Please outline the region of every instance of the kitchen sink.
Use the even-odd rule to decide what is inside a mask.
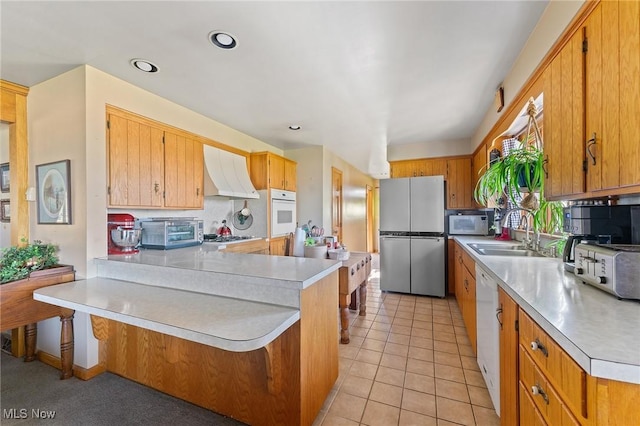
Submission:
[[[525,250],[525,248],[521,243],[516,244],[500,243],[470,243],[469,246],[476,250],[496,249],[503,250]]]
[[[499,243],[493,244],[472,243],[468,245],[474,250],[481,255],[496,256],[525,257],[544,257],[543,255],[535,251],[524,248],[521,244],[503,244]]]
[[[543,255],[536,252],[532,250],[522,249],[475,249],[475,251],[482,255],[497,256],[525,257],[544,257]]]

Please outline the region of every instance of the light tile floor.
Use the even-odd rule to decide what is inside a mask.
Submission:
[[[351,310],[350,344],[339,346],[340,374],[320,413],[314,422],[314,426],[353,425],[387,426],[394,425],[444,426],[453,425],[469,425],[488,426],[500,424],[473,353],[457,303],[452,296],[445,299],[381,292],[379,282],[378,256],[374,255],[372,272],[367,285],[367,315],[363,317]]]

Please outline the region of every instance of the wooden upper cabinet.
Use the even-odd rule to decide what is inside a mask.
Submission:
[[[392,178],[397,178],[414,177],[418,175],[417,164],[418,160],[403,160],[399,161],[394,161],[390,163],[390,174]]]
[[[587,190],[594,191],[640,185],[640,152],[638,140],[638,130],[640,126],[640,3],[633,1],[607,2],[599,3],[586,21],[585,30],[587,42],[586,65],[586,100]],[[595,137],[595,143],[589,141]]]
[[[433,159],[428,159],[428,167],[430,171],[429,175],[433,176],[440,175],[444,176],[445,180],[447,180],[449,176],[448,175],[448,169],[447,165],[449,160],[438,158]]]
[[[460,158],[458,159],[452,159],[447,161],[447,208],[452,209],[462,209],[473,208],[474,204],[472,196],[471,165],[471,158]]]
[[[108,158],[109,206],[116,207],[163,207],[164,177],[163,130],[138,121],[113,114],[108,115]]]
[[[542,74],[544,101],[544,154],[546,162],[545,191],[547,198],[556,199],[567,196],[585,193],[585,172],[583,166],[585,155],[584,130],[584,68],[583,35],[580,31],[575,33]]]
[[[475,207],[472,196],[473,192],[472,188],[471,169],[471,157],[461,157],[459,158],[430,158],[410,160],[403,160],[390,162],[391,174],[391,178],[399,178],[442,175],[447,183],[447,192],[446,196],[447,208],[452,209],[467,209]]]
[[[269,155],[268,158],[269,165],[268,166],[268,177],[269,187],[274,188],[281,189],[285,189],[285,169],[284,171],[285,163],[284,158],[274,155]]]
[[[165,207],[172,208],[184,208],[203,209],[203,176],[204,170],[203,147],[202,142],[181,134],[165,132],[165,146],[164,150],[165,168]]]
[[[284,189],[291,191],[296,191],[297,187],[297,163],[288,159],[284,159]]]
[[[296,191],[297,185],[296,170],[297,172],[297,163],[293,161],[269,152],[259,152],[251,154],[250,177],[252,182],[256,189],[267,189],[272,188],[292,191]]]

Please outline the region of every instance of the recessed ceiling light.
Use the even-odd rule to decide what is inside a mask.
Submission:
[[[289,128],[291,130],[300,130],[301,128],[301,126],[297,125],[290,125]]]
[[[149,61],[142,59],[133,59],[129,62],[133,67],[141,71],[149,73],[155,73],[159,71],[159,68],[154,64]]]
[[[209,33],[209,39],[211,43],[220,48],[225,49],[232,49],[236,47],[237,43],[235,37],[230,34],[226,32],[216,30]]]

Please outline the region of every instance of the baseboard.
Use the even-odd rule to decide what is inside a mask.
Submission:
[[[106,371],[105,367],[99,364],[95,366],[88,369],[80,367],[74,364],[73,369],[73,375],[79,379],[84,380],[88,380]],[[38,351],[36,355],[38,360],[59,370],[62,369],[61,365],[61,361],[59,357],[54,356],[43,351]]]

